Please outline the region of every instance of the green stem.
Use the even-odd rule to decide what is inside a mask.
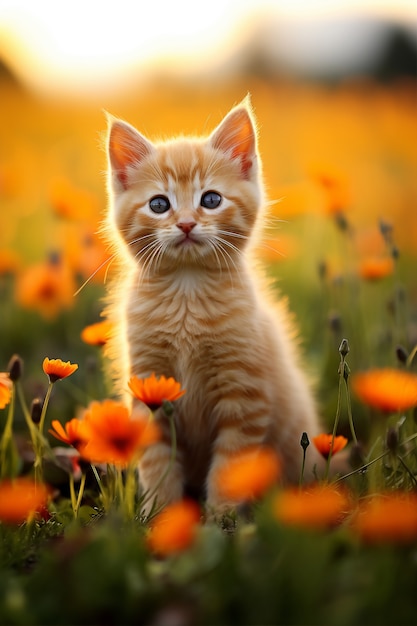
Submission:
[[[21,408],[31,437],[32,445],[35,451],[36,447],[38,438],[38,432],[36,427],[31,418],[31,415],[26,402],[24,395],[22,386],[20,381],[16,381],[15,385]]]
[[[74,481],[74,477],[72,473],[70,473],[69,478],[70,495],[72,508],[73,509],[74,517],[75,519],[77,516],[77,512],[75,490]]]
[[[362,466],[340,477],[336,480],[334,484],[336,484],[352,476],[361,472],[362,472],[375,463],[383,458],[388,454],[391,452],[387,450],[381,454],[373,459]]]
[[[47,410],[51,394],[54,383],[50,381],[48,387],[43,404],[39,424],[36,435],[35,456],[35,463],[34,467],[35,471],[35,482],[42,482],[43,479],[42,462],[46,446],[46,442],[43,436],[44,424]]]
[[[400,455],[397,455],[396,459],[397,458],[410,477],[414,487],[417,485],[417,481],[414,475],[410,469]]]
[[[344,356],[341,355],[341,361],[339,367],[339,375],[338,392],[336,412],[335,417],[332,435],[331,443],[329,453],[327,459],[325,475],[325,481],[329,480],[328,479],[330,466],[330,462],[333,454],[334,442],[336,435],[340,417],[341,407],[341,398],[342,382],[344,375],[344,365],[345,361]]]
[[[415,345],[408,357],[406,363],[407,368],[410,368],[415,357],[417,353],[417,345]]]
[[[42,436],[43,434],[44,424],[47,410],[52,390],[54,383],[50,381],[48,387],[43,404],[42,409],[39,425],[39,432]]]
[[[299,485],[300,489],[303,485],[304,475],[305,468],[306,454],[306,449],[303,449],[303,454],[302,465],[300,474]]]
[[[355,445],[357,445],[358,441],[355,430],[354,425],[351,404],[351,400],[350,396],[348,382],[344,377],[346,394],[347,407],[348,417],[351,434]]]
[[[74,517],[77,518],[82,499],[84,492],[86,480],[86,474],[84,471],[82,474],[79,490],[78,495],[75,506],[74,513]]]

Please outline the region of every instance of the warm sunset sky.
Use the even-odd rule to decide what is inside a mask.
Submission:
[[[417,10],[415,0],[206,0],[110,0],[78,0],[54,2],[50,0],[0,0],[0,56],[13,67],[23,79],[38,89],[46,91],[68,91],[101,87],[128,79],[132,72],[144,76],[158,63],[164,67],[190,71],[203,70],[211,63],[219,64],[232,53],[257,21],[269,16],[267,22],[278,29],[269,34],[283,59],[296,66],[336,65],[372,52],[375,36],[369,30],[364,18],[375,17],[398,22],[416,28]]]

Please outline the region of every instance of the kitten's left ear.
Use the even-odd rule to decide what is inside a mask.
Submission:
[[[132,168],[139,164],[145,157],[153,151],[153,145],[146,139],[132,126],[120,120],[109,118],[108,149],[108,155],[112,171],[118,184],[125,190],[129,185],[129,174]]]
[[[228,154],[234,159],[240,159],[241,167],[242,177],[247,179],[250,178],[251,172],[256,156],[256,133],[250,110],[250,106],[244,102],[233,109],[229,113],[211,135],[210,142],[212,146]]]

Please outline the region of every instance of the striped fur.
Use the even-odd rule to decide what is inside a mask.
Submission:
[[[275,448],[282,460],[284,480],[298,481],[302,455],[299,442],[303,430],[313,437],[319,430],[314,402],[306,379],[298,363],[297,351],[289,317],[283,304],[272,304],[262,279],[252,268],[250,249],[262,220],[263,194],[255,127],[249,103],[245,101],[231,112],[207,139],[181,138],[153,145],[130,126],[119,120],[111,120],[108,139],[110,208],[105,228],[119,262],[119,270],[109,293],[108,316],[115,322],[118,332],[109,348],[120,392],[126,395],[127,379],[132,375],[144,377],[153,373],[175,377],[187,391],[176,403],[176,424],[178,451],[175,466],[156,491],[158,503],[163,504],[182,497],[186,485],[206,491],[208,507],[221,512],[234,504],[223,501],[212,476],[235,452],[253,445],[269,444]],[[140,476],[143,487],[151,490],[165,470],[170,456],[169,427],[159,415],[164,434],[163,441],[148,450],[141,461]],[[219,208],[210,209],[200,205],[201,196],[208,191],[215,191],[223,197]],[[154,196],[165,196],[170,202],[170,210],[161,214],[153,213],[148,203]],[[307,474],[311,479],[313,465],[321,461],[310,447]],[[188,236],[180,226],[184,223],[193,225]]]

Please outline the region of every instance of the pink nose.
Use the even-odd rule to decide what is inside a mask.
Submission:
[[[196,225],[196,222],[192,221],[183,221],[185,222],[180,222],[176,224],[177,228],[178,228],[188,235],[191,231]]]

